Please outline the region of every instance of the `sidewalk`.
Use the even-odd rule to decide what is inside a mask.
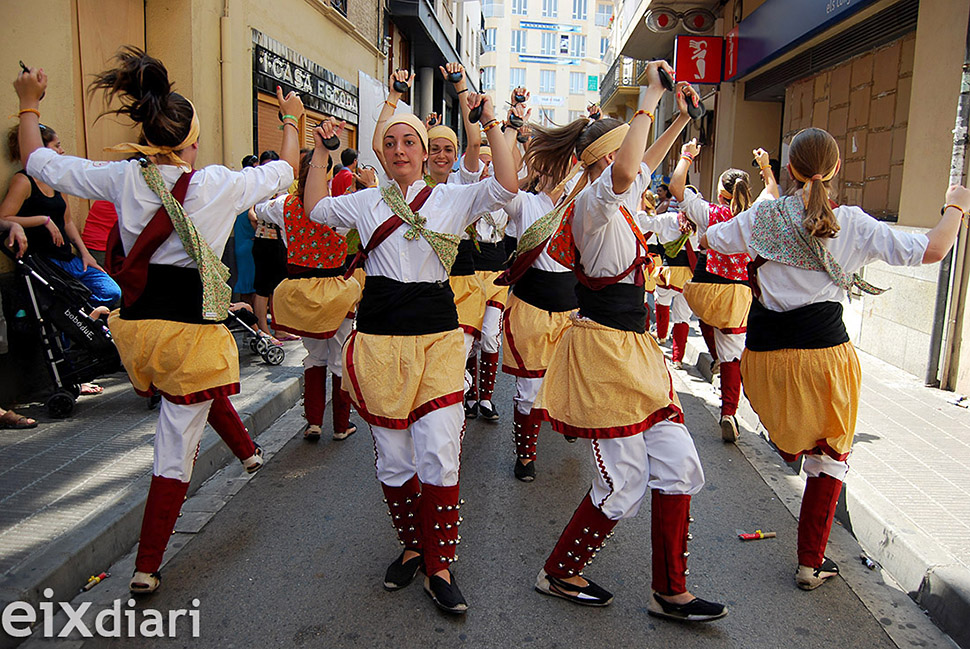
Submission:
[[[57,593],[75,593],[90,575],[100,573],[136,543],[152,468],[153,438],[158,410],[147,410],[147,399],[136,396],[123,372],[98,381],[105,389],[101,395],[81,397],[70,419],[52,420],[41,403],[17,408],[18,412],[39,420],[38,428],[27,430],[0,430],[0,607],[14,600],[36,602],[47,586]],[[286,358],[280,366],[270,366],[249,351],[247,341],[238,334],[242,393],[231,398],[253,438],[300,399],[304,349],[299,342],[286,343]],[[207,427],[193,474],[191,492],[226,463],[236,460],[211,428]]]
[[[853,452],[849,459],[850,468],[837,517],[865,549],[960,646],[970,647],[970,558],[970,410],[953,404],[960,395],[926,387],[918,378],[858,350],[863,375],[861,397]],[[709,381],[711,359],[696,323],[692,322],[685,360]],[[767,438],[767,433],[745,400],[739,412],[743,425]]]

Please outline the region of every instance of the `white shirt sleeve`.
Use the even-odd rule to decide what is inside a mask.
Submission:
[[[912,233],[896,229],[883,222],[877,220],[856,206],[843,206],[839,208],[842,230],[835,239],[845,237],[844,243],[840,241],[849,255],[842,265],[846,270],[853,272],[873,261],[881,261],[894,266],[915,266],[920,265],[929,241],[927,235],[920,233]]]
[[[684,194],[684,199],[679,203],[679,208],[697,227],[697,231],[699,235],[705,233],[709,225],[711,205],[693,189],[687,188]]]
[[[266,200],[278,193],[287,189],[292,183],[294,179],[293,170],[289,163],[281,160],[270,162],[256,167],[246,168],[240,171],[236,171],[217,165],[210,167],[206,167],[206,172],[214,171],[225,176],[222,182],[231,185],[235,199],[234,212],[239,213],[258,203]]]
[[[44,182],[60,192],[91,200],[105,200],[116,203],[116,191],[123,186],[125,177],[139,164],[135,161],[95,162],[79,157],[58,154],[51,149],[41,148],[31,153],[28,159],[26,170],[29,175]]]
[[[256,215],[259,220],[268,221],[281,228],[285,228],[284,211],[285,202],[287,195],[283,195],[270,200],[256,204],[254,208]]]
[[[484,180],[468,185],[452,185],[448,184],[436,186],[435,190],[442,194],[442,200],[450,207],[454,214],[464,221],[464,227],[473,223],[485,213],[500,210],[515,197],[516,193],[508,191],[493,177],[489,177]]]
[[[612,162],[591,185],[583,191],[584,197],[584,211],[588,232],[604,225],[618,214],[619,204],[624,204],[633,214],[637,211],[640,197],[650,182],[651,171],[645,163],[641,162],[640,170],[630,187],[623,194],[616,194],[613,189],[612,168]]]
[[[745,253],[751,255],[753,259],[757,255],[747,247],[751,237],[751,226],[756,213],[756,209],[750,208],[728,221],[714,224],[709,227],[706,232],[708,248],[723,254],[740,254]]]
[[[370,188],[336,197],[327,196],[321,199],[311,210],[309,218],[314,221],[336,228],[349,229],[357,228],[358,215],[374,208],[380,200],[380,190],[376,188]]]
[[[638,212],[637,219],[641,229],[646,233],[656,233],[662,243],[674,241],[681,236],[680,226],[677,213],[666,213],[652,216],[648,215],[644,212]]]

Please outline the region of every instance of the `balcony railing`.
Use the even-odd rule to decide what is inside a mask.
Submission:
[[[647,67],[650,61],[638,60],[636,62],[635,77],[635,81],[639,79]]]
[[[344,16],[347,16],[347,4],[348,0],[330,0],[331,6],[339,12]]]
[[[638,62],[634,59],[620,55],[615,61],[603,78],[600,95],[601,103],[605,105],[621,86],[632,86],[636,85],[635,64]]]

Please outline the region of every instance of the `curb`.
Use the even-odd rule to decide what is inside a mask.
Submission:
[[[50,588],[57,594],[73,596],[90,574],[97,574],[130,551],[138,539],[151,476],[147,474],[133,483],[118,496],[115,501],[88,521],[59,538],[33,557],[17,574],[11,576],[0,590],[0,602],[25,601],[36,607],[45,589]],[[299,373],[288,376],[278,376],[244,395],[236,396],[235,403],[240,417],[254,439],[297,402],[302,396],[302,367],[293,367]],[[194,494],[204,482],[235,458],[216,433],[207,425],[195,465],[188,495]],[[12,638],[2,637],[0,646],[15,646],[25,639],[9,644]]]
[[[931,618],[960,648],[970,649],[970,625],[965,624],[970,617],[970,571],[956,562],[954,557],[929,535],[907,523],[904,514],[880,494],[869,487],[864,481],[858,480],[844,487],[836,513],[836,518],[867,552]],[[708,382],[712,382],[711,365],[712,359],[700,334],[692,322],[684,355],[685,365],[691,366]],[[764,435],[764,429],[746,401],[742,400],[737,416],[750,429]],[[798,473],[800,464],[789,465]]]

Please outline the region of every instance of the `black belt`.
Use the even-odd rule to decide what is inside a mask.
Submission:
[[[507,258],[504,242],[493,243],[483,242],[479,242],[479,246],[480,250],[473,250],[473,260],[475,271],[500,271],[504,269]]]
[[[770,310],[763,306],[759,300],[754,300],[749,311],[745,347],[753,351],[772,351],[782,349],[819,349],[833,347],[850,341],[842,317],[843,308],[840,302],[823,302],[811,304],[788,311],[780,312]]]
[[[475,271],[474,250],[475,242],[469,239],[460,241],[458,248],[458,253],[450,272],[450,276],[462,276],[473,275]]]
[[[134,303],[127,307],[122,304],[120,311],[120,317],[127,320],[137,320],[156,319],[193,324],[219,324],[221,323],[202,319],[202,300],[203,288],[198,269],[156,264],[149,264],[145,287],[141,295]]]
[[[693,273],[691,281],[695,283],[718,284],[741,284],[747,286],[748,284],[747,280],[736,280],[727,278],[710,272],[706,267],[707,255],[699,253],[697,256],[697,265]]]
[[[330,268],[311,268],[288,263],[287,269],[289,279],[321,278],[342,277],[345,271],[344,267]]]
[[[368,275],[357,311],[357,330],[363,333],[381,335],[421,335],[449,331],[459,327],[453,292],[448,282],[418,282],[404,283],[383,276]]]
[[[577,280],[573,272],[555,272],[545,271],[530,267],[519,281],[513,285],[512,292],[518,298],[539,309],[552,312],[563,312],[575,310],[579,305],[576,294]]]
[[[579,314],[605,326],[620,330],[644,334],[646,330],[646,321],[645,292],[644,287],[633,284],[616,283],[594,291],[580,284],[576,288],[579,304]]]

